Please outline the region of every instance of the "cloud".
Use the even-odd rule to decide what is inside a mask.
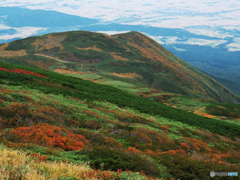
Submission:
[[[14,29],[18,32],[16,34],[8,35],[4,35],[0,36],[0,40],[7,40],[17,38],[25,38],[37,33],[37,31],[44,30],[47,28],[28,27],[24,27],[22,28],[12,28]],[[6,28],[8,27],[4,26],[1,26],[0,24],[0,30],[1,28],[1,27]]]
[[[120,34],[130,32],[128,31],[98,31],[98,33],[102,33],[110,35]]]
[[[84,17],[100,19],[102,23],[113,22],[123,24],[152,26],[166,28],[179,28],[184,29],[196,34],[223,38],[236,36],[237,31],[228,31],[231,30],[236,30],[240,31],[240,0],[217,0],[171,0],[121,0],[70,0],[66,1],[62,0],[40,0],[36,1],[22,0],[7,0],[3,1],[0,1],[0,6],[17,6],[26,7],[30,9],[38,9],[53,10],[64,13]],[[209,41],[198,39],[190,39],[185,43],[204,45],[215,47],[225,41],[218,41],[220,40],[213,41]],[[229,50],[234,51],[239,50],[239,42],[235,41],[228,45]],[[155,40],[162,44],[163,44],[163,39],[154,37]],[[175,41],[169,37],[166,42],[169,43]]]
[[[239,41],[240,43],[240,37],[238,38],[234,38],[234,39],[233,43],[231,43],[225,46],[228,48],[228,51],[233,51],[231,52],[240,51],[240,46]]]
[[[80,0],[82,1],[74,0],[65,1],[61,0],[40,0],[36,1],[22,0],[7,0],[3,2],[0,2],[0,6],[22,6],[34,9],[50,9],[69,14],[92,18],[98,18],[104,21],[118,21],[124,23],[127,19],[136,18],[136,20],[131,23],[138,24],[143,24],[160,27],[183,28],[188,26],[197,25],[222,26],[225,25],[230,26],[240,25],[240,9],[238,9],[240,1],[234,0],[229,1],[225,0],[218,1],[212,0],[193,0],[195,1],[189,0],[150,0],[146,2],[145,0],[101,0],[103,1],[95,0]]]

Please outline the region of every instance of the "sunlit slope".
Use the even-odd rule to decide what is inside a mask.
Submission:
[[[224,86],[202,72],[177,57],[155,41],[151,39],[145,35],[138,32],[131,32],[129,33],[116,35],[112,36],[117,39],[121,42],[129,47],[133,47],[138,50],[136,53],[140,53],[143,57],[147,58],[149,63],[151,66],[151,71],[155,76],[153,83],[160,89],[171,92],[187,95],[201,97],[210,97],[220,102],[232,101],[235,98],[239,99],[239,97],[233,93]]]
[[[141,97],[134,95],[113,87],[95,83],[79,78],[67,76],[58,73],[35,68],[21,66],[0,62],[0,168],[1,177],[8,179],[67,179],[71,180],[80,179],[101,179],[105,180],[114,179],[144,179],[148,180],[157,179],[167,180],[188,179],[211,179],[209,172],[213,170],[220,172],[238,172],[240,165],[240,130],[238,125],[201,116]],[[220,108],[219,104],[213,104],[205,109],[214,115],[228,115],[228,112],[235,111],[228,116],[236,116],[240,109],[236,104],[224,104]],[[194,101],[184,101],[190,105]]]
[[[31,66],[62,73],[75,74],[81,74],[89,72],[105,77],[107,75],[113,77],[121,78],[144,87],[151,87],[163,91],[202,98],[211,99],[220,102],[240,102],[240,97],[233,93],[224,86],[195,68],[175,56],[149,37],[137,32],[133,32],[110,36],[105,34],[82,31],[75,31],[73,32],[54,33],[36,37],[32,37],[25,39],[16,41],[0,46],[0,58],[6,62],[27,66]],[[101,80],[97,82],[103,83]]]

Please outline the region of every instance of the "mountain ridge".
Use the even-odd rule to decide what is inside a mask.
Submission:
[[[7,62],[4,58],[10,57],[9,54],[18,56],[21,60],[17,62],[25,61],[24,56],[28,57],[28,64],[36,67],[36,60],[39,54],[43,54],[40,56],[49,56],[54,57],[66,62],[72,62],[71,68],[68,63],[67,69],[75,71],[85,71],[86,67],[90,67],[91,72],[98,74],[104,73],[109,75],[123,73],[136,73],[144,79],[135,78],[134,81],[144,86],[152,87],[164,91],[203,98],[208,98],[220,102],[240,102],[240,97],[236,95],[215,80],[175,56],[155,41],[143,34],[135,31],[128,33],[109,36],[109,35],[84,31],[72,31],[74,32],[54,33],[41,36],[32,37],[25,39],[11,42],[0,46],[0,56],[5,57],[1,60]],[[60,71],[65,65],[63,61],[61,67],[59,63],[51,62],[56,65],[49,66],[48,69]],[[15,63],[17,61],[10,61]],[[57,63],[59,67],[57,69]]]

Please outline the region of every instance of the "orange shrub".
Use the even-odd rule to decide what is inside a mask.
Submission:
[[[138,150],[134,147],[131,147],[127,148],[127,151],[135,153],[142,153],[142,152]]]
[[[124,145],[123,144],[114,140],[114,138],[110,137],[106,137],[105,140],[106,144],[111,147],[116,147],[120,148]]]
[[[22,117],[29,117],[30,115],[30,108],[29,104],[15,102],[15,103],[10,104],[3,109],[4,111],[3,116],[8,117],[6,118],[11,117],[16,117],[18,115]]]
[[[221,157],[217,154],[211,154],[210,157],[212,157],[214,159],[220,159]]]
[[[59,124],[63,124],[63,123],[66,118],[65,119],[65,114],[60,112],[53,108],[49,106],[45,107],[41,106],[39,108],[33,111],[33,113],[34,117],[33,115],[34,120],[38,122],[39,123],[47,123],[51,122],[53,123],[57,122]]]
[[[0,108],[0,113],[3,118],[2,123],[1,121],[2,128],[11,128],[16,127],[21,124],[21,125],[25,125],[29,122],[27,122],[31,116],[30,112],[30,108],[29,104],[21,103],[12,103],[5,107]]]
[[[188,146],[188,145],[184,143],[180,143],[180,144],[182,147],[188,149],[186,150],[190,150],[190,146]]]
[[[168,150],[167,154],[174,155],[176,154],[176,151],[172,150]]]
[[[44,161],[48,159],[48,157],[44,155],[45,156],[40,156],[39,154],[33,153],[29,156],[32,158],[33,158],[37,157],[38,159],[38,161]]]
[[[196,146],[194,146],[194,149],[198,151],[201,150]]]
[[[186,156],[188,154],[183,150],[176,150],[176,152],[177,154]]]
[[[155,154],[152,150],[148,150],[148,148],[145,152],[146,154],[151,155],[155,155]]]
[[[4,103],[4,100],[2,99],[0,99],[0,104]]]
[[[159,126],[159,128],[165,130],[166,129],[167,131],[168,127],[169,126],[162,125],[164,126]]]
[[[14,92],[12,90],[2,89],[1,92],[5,94],[10,94]]]
[[[83,149],[84,145],[84,143],[82,142],[88,143],[88,140],[85,139],[85,137],[79,134],[74,134],[70,131],[67,130],[63,127],[59,127],[51,125],[46,123],[43,123],[36,126],[26,127],[20,127],[14,130],[11,130],[9,134],[15,136],[25,142],[29,142],[40,145],[51,147],[59,147],[64,149],[65,150],[79,150]]]
[[[218,156],[222,157],[221,158],[225,157],[229,157],[233,155],[227,154],[222,154]]]
[[[211,149],[207,148],[207,144],[206,143],[202,141],[197,139],[184,137],[183,139],[189,143],[189,144],[193,146],[195,150],[199,151],[200,150],[199,147],[202,148],[203,148],[208,151]]]

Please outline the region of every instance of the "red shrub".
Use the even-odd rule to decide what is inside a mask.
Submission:
[[[169,126],[162,125],[164,126],[159,126],[159,128],[165,130],[166,129],[167,131],[168,127]]]
[[[39,108],[33,111],[33,113],[34,117],[33,115],[34,120],[38,122],[39,123],[47,123],[51,122],[53,123],[57,122],[59,124],[63,124],[63,123],[66,118],[65,119],[65,114],[60,112],[53,108],[48,106],[46,107],[44,107],[40,106]]]
[[[4,120],[3,122],[2,120],[2,128],[9,128],[16,127],[21,124],[22,125],[27,125],[28,122],[27,122],[31,116],[30,112],[30,108],[29,104],[17,103],[12,103],[5,107],[0,108],[0,113]]]
[[[11,70],[4,68],[0,67],[0,71],[7,71],[15,73],[19,73],[33,75],[40,77],[44,77],[47,78],[49,77],[40,74],[28,71],[20,69],[16,69],[12,68],[12,70]]]
[[[174,155],[176,154],[176,151],[172,150],[168,150],[167,154]]]
[[[48,159],[48,157],[44,155],[45,156],[40,156],[39,154],[33,153],[31,154],[31,158],[36,158],[34,157],[38,158],[38,161],[44,161]]]
[[[138,150],[134,147],[131,147],[127,148],[128,151],[134,153],[142,153],[142,152]]]
[[[148,150],[148,149],[144,152],[149,155],[154,155],[155,154],[152,150]]]
[[[180,144],[185,150],[185,147],[188,151],[190,149],[190,145],[189,147],[188,145],[184,143],[180,143]]]
[[[88,140],[85,139],[85,137],[79,134],[74,134],[70,131],[67,130],[63,127],[59,127],[51,125],[46,123],[43,123],[36,126],[28,127],[20,127],[14,130],[10,130],[10,135],[14,135],[18,138],[23,138],[21,139],[25,142],[29,142],[50,147],[59,147],[64,149],[65,150],[79,150],[83,149],[84,145],[84,143],[82,142],[88,143]]]
[[[195,150],[199,151],[200,150],[199,147],[204,149],[208,151],[209,151],[209,148],[207,148],[208,145],[204,142],[200,140],[197,139],[184,137],[183,139],[189,143],[191,145],[192,145]]]

